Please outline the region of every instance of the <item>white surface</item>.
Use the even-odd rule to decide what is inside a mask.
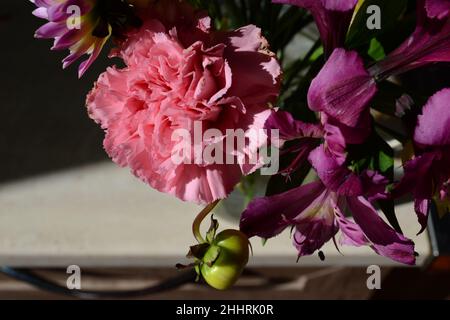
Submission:
[[[121,169],[110,163],[101,163],[94,165],[73,169],[0,186],[0,265],[21,266],[40,266],[65,267],[71,264],[83,266],[107,266],[111,267],[128,266],[173,266],[178,262],[183,262],[189,245],[194,244],[191,228],[191,224],[199,209],[196,205],[182,202],[153,190],[136,179],[125,169]],[[331,242],[324,247],[326,262],[321,262],[317,256],[305,257],[296,264],[296,253],[289,238],[289,233],[285,232],[282,236],[269,240],[264,248],[259,239],[252,239],[254,253],[250,265],[292,266],[315,265],[366,265],[370,264],[391,265],[391,261],[373,253],[370,248],[341,247],[343,255],[339,254]],[[399,220],[406,234],[414,240],[419,254],[418,265],[422,265],[430,253],[429,241],[426,233],[415,237],[419,228],[411,205],[407,204],[398,208]],[[221,228],[237,227],[220,218]]]

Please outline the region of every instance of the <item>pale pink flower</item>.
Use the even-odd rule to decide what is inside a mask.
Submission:
[[[270,111],[269,107],[278,95],[281,70],[276,58],[267,48],[267,44],[258,28],[251,25],[226,33],[211,30],[209,17],[196,18],[193,31],[165,25],[156,19],[148,19],[140,30],[132,35],[121,47],[117,54],[124,60],[126,67],[122,69],[112,67],[102,74],[87,100],[88,112],[106,131],[104,146],[107,152],[118,165],[130,167],[135,175],[159,191],[171,194],[183,200],[201,203],[208,203],[227,196],[244,175],[256,170],[257,165],[203,163],[199,164],[175,164],[172,157],[177,141],[172,141],[173,132],[179,128],[194,132],[194,122],[200,121],[203,130],[214,128],[219,130],[222,136],[212,141],[203,142],[203,146],[225,138],[226,129],[236,129],[263,128]],[[245,151],[257,147],[253,136],[249,136]]]

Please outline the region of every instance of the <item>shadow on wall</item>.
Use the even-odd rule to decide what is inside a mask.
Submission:
[[[77,68],[76,64],[63,72],[61,62],[68,52],[51,52],[52,40],[34,40],[34,31],[45,21],[31,15],[34,5],[28,1],[5,0],[0,7],[0,37],[2,41],[0,55],[0,155],[1,162],[0,182],[24,178],[28,176],[85,164],[108,159],[102,147],[103,132],[88,116],[84,104],[86,95],[92,87],[95,80],[108,64],[113,64],[105,56],[97,61],[81,80],[77,80]]]

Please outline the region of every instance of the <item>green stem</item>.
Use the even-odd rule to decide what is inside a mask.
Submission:
[[[206,243],[206,241],[202,236],[200,230],[200,226],[205,217],[213,210],[220,201],[221,200],[216,200],[216,201],[206,206],[196,217],[193,223],[192,228],[193,234],[196,239],[200,244],[205,243]]]

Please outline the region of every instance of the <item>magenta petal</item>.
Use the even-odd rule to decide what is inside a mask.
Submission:
[[[272,3],[278,3],[294,5],[310,10],[314,18],[319,30],[326,54],[330,55],[333,50],[344,45],[345,40],[354,10],[358,0],[287,0],[273,0]]]
[[[338,230],[333,218],[330,222],[325,219],[312,219],[296,225],[293,240],[294,247],[298,250],[298,257],[313,254],[317,250],[318,250],[327,242],[334,237]]]
[[[450,1],[448,0],[426,0],[425,5],[426,10],[428,15],[428,17],[433,18],[441,19],[445,18],[449,15],[450,11]]]
[[[346,167],[338,163],[338,162],[328,151],[323,144],[315,149],[310,153],[309,160],[316,171],[319,177],[326,187],[340,195],[355,196],[363,194],[363,186],[360,179]]]
[[[65,32],[61,37],[56,38],[54,44],[52,48],[52,50],[59,50],[69,48],[80,41],[83,37],[84,35],[78,30],[76,29]]]
[[[282,169],[280,173],[289,174],[297,169],[306,162],[310,152],[312,150],[318,145],[318,141],[322,138],[324,134],[322,126],[314,124],[305,123],[301,121],[295,120],[289,112],[281,111],[272,111],[265,124],[265,128],[268,132],[270,139],[272,145],[280,149],[286,141],[297,140],[287,149],[282,152],[297,153],[291,164],[286,168]],[[276,129],[278,132],[278,136],[274,135]]]
[[[357,52],[348,52],[343,49],[336,49],[317,76],[312,82],[309,90],[308,97],[309,107],[314,111],[321,111],[334,118],[345,125],[352,127],[356,126],[359,122],[362,114],[377,91],[376,83],[364,67],[363,61],[359,56]]]
[[[48,8],[48,20],[54,22],[64,22],[66,21],[62,21],[67,19],[69,15],[67,12],[68,4],[69,6],[69,1],[66,0],[61,3],[58,3]]]
[[[292,221],[293,225],[295,225],[295,232],[293,238],[293,243],[298,252],[298,256],[310,255],[323,246],[327,242],[334,237],[338,230],[334,214],[334,209],[337,198],[337,195],[324,188],[323,188],[321,193],[311,202],[305,210]]]
[[[372,119],[370,114],[370,110],[368,107],[360,116],[358,123],[353,126],[348,126],[337,120],[332,117],[322,114],[322,122],[328,125],[332,125],[338,129],[346,144],[362,144],[368,137],[372,131],[372,124],[371,126]]]
[[[417,234],[421,234],[426,228],[428,223],[428,218],[431,201],[432,200],[426,199],[415,199],[414,205],[415,207],[415,211],[417,215],[418,221],[421,226],[421,228]]]
[[[269,130],[279,130],[279,135],[280,139],[287,141],[302,138],[308,137],[315,138],[322,138],[324,133],[320,125],[306,123],[298,120],[295,120],[291,114],[291,113],[283,111],[272,111],[271,115],[270,115],[265,124],[265,128]]]
[[[285,4],[294,5],[305,8],[310,9],[314,7],[319,7],[325,10],[341,11],[342,12],[353,10],[356,5],[357,0],[272,0],[273,3],[280,3]]]
[[[62,62],[63,62],[63,69],[65,69],[75,62],[78,59],[84,54],[84,52],[80,52],[76,51],[64,58]]]
[[[414,141],[420,145],[427,146],[450,146],[450,88],[446,88],[438,92],[431,97],[426,104],[423,109],[422,115],[419,115],[417,125],[414,136]]]
[[[404,167],[405,172],[403,178],[394,190],[393,195],[396,196],[402,195],[409,192],[413,193],[416,203],[415,209],[421,228],[419,232],[420,234],[426,228],[428,213],[428,201],[433,197],[433,175],[432,168],[435,161],[439,154],[430,152],[417,157],[407,162]]]
[[[317,181],[288,191],[287,192],[269,197],[257,198],[250,203],[247,208],[242,214],[240,224],[240,230],[250,236],[259,236],[263,238],[270,238],[279,234],[287,227],[292,224],[294,220],[320,196],[325,190],[321,182]]]
[[[33,3],[38,7],[43,7],[47,8],[56,3],[56,1],[54,0],[29,0]]]
[[[49,6],[47,12],[49,21],[66,23],[67,18],[72,14],[68,10],[71,6],[75,6],[80,9],[81,16],[86,14],[93,10],[96,1],[76,0],[66,0],[57,2],[59,1],[54,2],[51,6]]]
[[[394,195],[397,196],[402,195],[406,193],[413,192],[414,196],[420,198],[432,198],[432,191],[433,179],[431,171],[434,161],[439,157],[439,153],[429,152],[409,160],[404,166],[404,175],[394,191]]]
[[[92,36],[92,31],[96,28],[99,21],[98,1],[88,0],[31,0],[38,8],[32,12],[36,16],[50,21],[39,28],[35,33],[35,38],[54,38],[54,42],[52,50],[57,50],[70,49],[70,54],[63,62],[64,69],[84,54],[90,55],[89,59],[82,63],[79,69],[79,74],[82,74],[93,62],[100,52],[101,47],[98,46],[96,38]],[[75,6],[80,9],[81,21],[82,19],[81,29],[70,29],[67,24],[67,20],[72,14],[70,6]],[[101,40],[108,40],[108,36]]]
[[[58,23],[50,22],[45,24],[38,29],[36,30],[35,35],[36,38],[56,38],[62,36],[66,31],[67,33],[67,28],[66,24],[62,23]]]
[[[450,18],[446,9],[437,15],[436,8],[440,7],[440,1],[429,1],[425,4],[425,0],[419,0],[417,3],[417,25],[415,30],[397,49],[392,52],[383,60],[371,67],[370,73],[378,78],[386,78],[393,75],[398,75],[431,63],[438,62],[450,62]],[[436,15],[436,19],[432,17]]]
[[[48,21],[48,13],[47,8],[41,7],[39,8],[38,8],[33,11],[33,15],[37,17],[43,19],[47,19]]]
[[[224,42],[227,44],[226,54],[228,63],[233,71],[232,78],[233,78],[232,85],[228,92],[228,96],[233,96],[240,97],[245,104],[267,104],[268,101],[274,102],[278,96],[279,92],[282,71],[279,63],[274,55],[267,54],[267,51],[263,51],[262,48],[267,48],[268,44],[261,35],[261,30],[253,25],[249,25],[225,34]]]
[[[387,193],[386,188],[390,181],[385,177],[377,172],[376,171],[366,170],[360,176],[361,181],[364,189],[364,193],[369,201],[384,200],[389,197]]]
[[[350,209],[356,222],[360,227],[371,244],[374,250],[379,254],[399,262],[410,265],[415,265],[414,243],[393,229],[381,218],[373,207],[367,200],[360,196],[361,197],[348,197],[347,202]]]
[[[450,89],[445,89],[440,91],[431,97],[423,109],[422,115],[419,115],[414,135],[414,140],[418,154],[415,158],[407,162],[404,167],[405,175],[394,190],[393,196],[398,196],[409,192],[413,193],[415,200],[415,210],[421,227],[420,234],[425,229],[427,225],[429,204],[432,198],[440,188],[446,184],[449,179],[450,173],[449,165],[450,153]]]
[[[309,160],[321,180],[325,185],[327,187],[334,191],[340,186],[342,177],[341,172],[341,166],[336,160],[328,151],[325,146],[322,144],[310,153]]]
[[[80,79],[92,64],[95,60],[97,58],[98,54],[94,55],[90,55],[88,59],[87,59],[81,63],[80,64],[78,70],[78,76]]]
[[[347,245],[358,246],[367,245],[368,241],[360,227],[355,223],[346,218],[343,213],[341,209],[342,203],[336,205],[334,209],[337,223],[342,233],[341,244]],[[341,198],[339,202],[344,202]]]
[[[327,149],[334,158],[336,160],[337,164],[342,165],[346,160],[346,148],[347,144],[345,138],[342,133],[339,127],[326,123],[324,127],[326,133],[325,136],[326,145]]]

